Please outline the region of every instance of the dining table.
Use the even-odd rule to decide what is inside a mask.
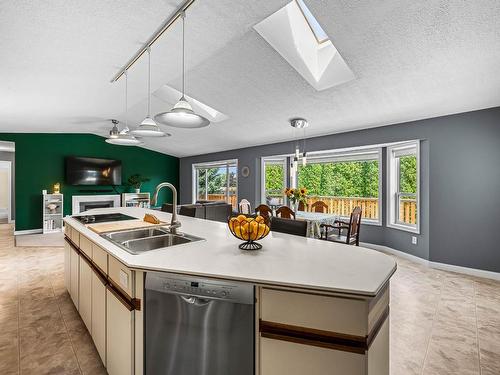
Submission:
[[[320,224],[326,224],[333,225],[335,221],[341,217],[337,214],[316,212],[300,211],[296,211],[295,214],[297,220],[303,220],[307,221],[307,237],[320,238],[321,236],[321,231]]]

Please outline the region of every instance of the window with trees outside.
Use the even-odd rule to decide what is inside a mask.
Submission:
[[[329,213],[337,214],[342,217],[349,217],[355,206],[361,207],[363,220],[366,223],[381,224],[381,196],[380,192],[381,186],[381,148],[367,150],[362,150],[339,154],[333,154],[311,155],[306,166],[299,165],[296,176],[296,187],[306,187],[308,191],[307,206],[310,207],[315,201],[322,201],[327,204]]]
[[[262,159],[262,203],[273,206],[287,205],[284,192],[289,176],[292,187],[305,187],[309,191],[306,201],[307,211],[315,201],[324,201],[328,207],[328,213],[335,214],[343,218],[348,218],[355,206],[361,206],[364,223],[381,224],[381,148],[371,148],[353,151],[309,153],[308,162],[304,167],[300,162],[296,172],[292,174],[289,163],[291,159],[287,156],[275,157],[266,157]]]
[[[197,164],[193,165],[193,186],[195,187],[193,197],[193,203],[197,201],[225,201],[229,203],[236,209],[238,204],[237,199],[237,175],[238,173],[237,160]]]
[[[419,233],[419,141],[413,141],[392,145],[387,148],[388,182],[388,226]]]
[[[280,206],[285,204],[285,198],[284,191],[286,187],[287,175],[287,157],[270,157],[262,159],[262,173],[263,181],[262,197],[265,197],[265,203],[270,206]]]

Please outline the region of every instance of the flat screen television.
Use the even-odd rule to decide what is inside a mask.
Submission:
[[[83,157],[72,157],[65,157],[65,175],[66,183],[70,185],[121,185],[122,163],[118,160]]]

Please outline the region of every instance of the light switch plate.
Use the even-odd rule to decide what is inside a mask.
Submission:
[[[412,236],[412,244],[415,245],[417,244],[417,237],[416,236]]]
[[[126,289],[128,289],[128,274],[122,270],[121,269],[119,273],[120,285]]]

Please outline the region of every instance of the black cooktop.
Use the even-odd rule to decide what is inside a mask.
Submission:
[[[74,218],[78,220],[82,223],[85,224],[98,223],[118,221],[131,220],[136,220],[137,218],[129,216],[124,214],[118,213],[112,213],[108,214],[85,215],[79,216],[74,216]]]

